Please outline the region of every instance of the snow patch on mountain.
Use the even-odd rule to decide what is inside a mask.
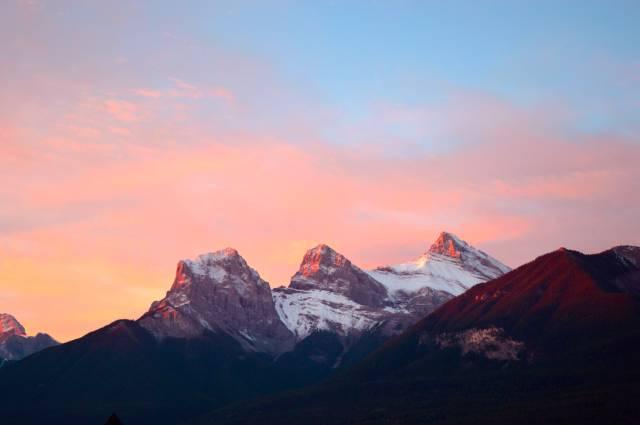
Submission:
[[[303,339],[316,330],[324,330],[333,331],[341,335],[345,335],[354,330],[362,330],[367,329],[380,319],[380,313],[351,300],[343,295],[323,290],[299,290],[288,288],[279,288],[272,291],[277,313],[282,321],[293,334],[299,339]]]
[[[384,285],[389,291],[391,296],[398,291],[415,292],[427,286],[437,290],[445,291],[454,295],[459,295],[470,287],[485,280],[480,277],[470,273],[461,267],[458,261],[438,254],[428,254],[415,261],[368,271],[369,275]]]

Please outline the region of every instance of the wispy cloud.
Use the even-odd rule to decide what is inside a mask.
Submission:
[[[138,107],[134,104],[130,102],[126,101],[113,99],[109,99],[104,102],[106,112],[110,114],[113,119],[124,122],[134,122],[139,120],[139,114]]]
[[[163,89],[138,88],[133,90],[134,94],[141,97],[157,99],[162,97],[169,98],[199,99],[210,98],[217,98],[229,101],[235,101],[235,94],[230,89],[220,86],[206,87],[199,87],[177,78],[170,78],[167,80],[172,83],[171,87]]]
[[[164,94],[160,91],[151,89],[139,88],[141,89],[137,89],[133,90],[133,93],[139,96],[150,98],[158,98],[162,96]]]

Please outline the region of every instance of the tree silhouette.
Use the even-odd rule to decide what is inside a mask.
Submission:
[[[115,413],[113,413],[108,419],[105,425],[123,425],[121,421]]]

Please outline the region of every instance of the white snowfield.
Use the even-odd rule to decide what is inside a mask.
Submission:
[[[457,258],[435,253],[426,253],[415,261],[367,271],[369,275],[384,285],[391,294],[398,291],[415,292],[426,287],[447,292],[456,296],[461,294],[474,285],[498,277],[510,269],[499,262],[494,262],[496,269],[490,269],[474,258],[464,262]]]
[[[379,318],[379,313],[357,303],[342,295],[322,290],[298,290],[290,289],[277,289],[273,291],[273,296],[277,314],[287,327],[299,340],[303,339],[315,330],[330,330],[342,335],[346,334],[351,330],[362,330],[370,328]]]

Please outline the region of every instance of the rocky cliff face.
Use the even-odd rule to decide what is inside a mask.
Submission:
[[[317,246],[306,253],[298,270],[291,280],[289,287],[298,290],[321,290],[341,295],[361,305],[376,308],[380,308],[385,306],[387,295],[385,287],[362,270],[353,264],[344,256],[326,245],[322,244]]]
[[[278,288],[273,291],[275,305],[280,318],[290,331],[296,336],[297,340],[301,340],[316,331],[328,331],[344,337],[358,333],[370,328],[382,318],[388,305],[386,288],[358,267],[352,264],[350,260],[327,245],[321,244],[307,251],[298,270],[292,278],[288,288]]]
[[[289,350],[294,342],[293,335],[280,320],[275,310],[270,287],[246,262],[234,249],[229,248],[216,252],[199,256],[196,260],[179,261],[173,285],[162,300],[154,302],[148,312],[139,319],[139,323],[159,338],[170,337],[194,338],[206,332],[225,333],[237,340],[246,350],[276,353]]]

